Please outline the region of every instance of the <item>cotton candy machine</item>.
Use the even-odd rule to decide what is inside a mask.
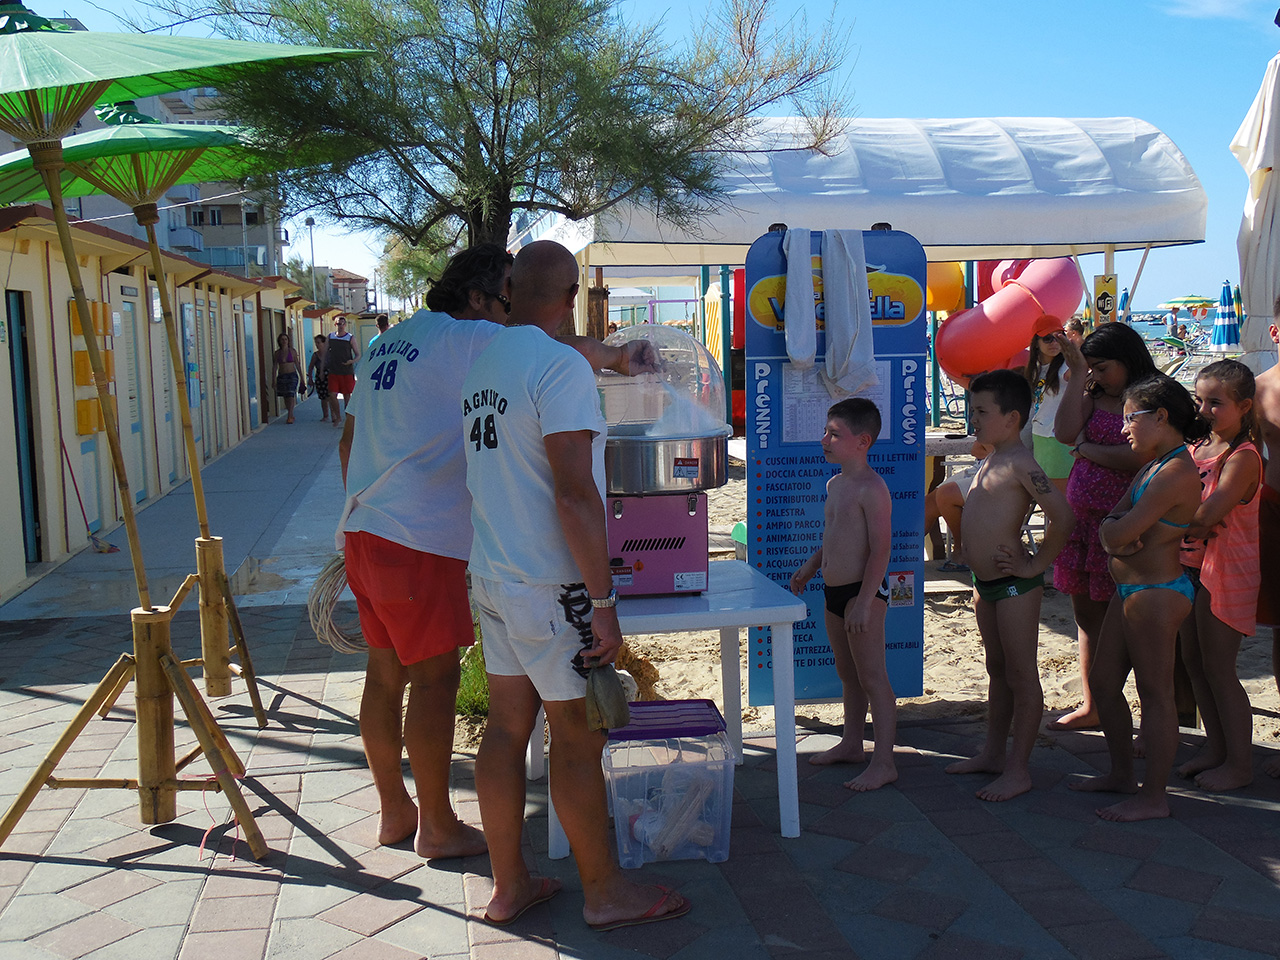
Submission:
[[[613,346],[642,338],[654,347],[660,370],[630,378],[604,371],[597,378],[608,428],[605,457],[607,492],[607,532],[614,587],[619,594],[648,595],[695,593],[706,589],[708,566],[708,511],[706,491],[726,483],[728,425],[722,372],[704,345],[680,330],[655,324],[639,324],[614,333],[605,342]]]

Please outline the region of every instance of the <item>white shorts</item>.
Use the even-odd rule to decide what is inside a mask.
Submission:
[[[583,665],[582,652],[594,645],[591,623],[592,606],[583,583],[567,585],[548,585],[496,582],[472,575],[472,594],[481,625],[486,672],[496,676],[528,676],[543,701],[566,701],[585,698],[587,668]]]

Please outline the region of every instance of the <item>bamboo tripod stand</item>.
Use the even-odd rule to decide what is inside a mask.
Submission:
[[[175,820],[178,790],[222,790],[241,824],[253,857],[260,860],[269,850],[236,781],[246,770],[170,645],[172,617],[194,585],[201,586],[201,659],[211,695],[229,694],[231,665],[226,626],[229,612],[242,665],[237,672],[246,678],[259,728],[266,723],[244,635],[222,563],[221,538],[210,537],[185,388],[186,380],[152,222],[148,227],[172,359],[183,396],[180,406],[202,533],[197,542],[197,574],[188,576],[169,606],[152,606],[123,456],[116,412],[96,338],[62,198],[60,175],[64,167],[60,141],[33,142],[28,145],[48,191],[103,416],[104,428],[119,492],[140,605],[131,611],[133,654],[123,654],[101,681],[29,779],[0,822],[0,845],[5,841],[42,788],[129,789],[138,791],[140,819],[146,825]],[[106,713],[131,680],[135,682],[138,779],[62,779],[52,776],[56,767],[97,710]],[[198,740],[199,747],[178,761],[174,753],[174,700],[176,696]],[[176,774],[203,752],[216,780],[180,780]]]

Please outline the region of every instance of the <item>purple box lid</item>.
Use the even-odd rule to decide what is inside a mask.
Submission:
[[[685,737],[706,736],[725,731],[727,725],[714,702],[708,699],[631,702],[630,707],[630,722],[627,726],[608,731],[609,741],[640,740],[656,740]]]

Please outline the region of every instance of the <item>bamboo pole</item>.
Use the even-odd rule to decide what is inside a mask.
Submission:
[[[98,346],[86,295],[62,197],[61,172],[65,167],[61,142],[56,140],[28,144],[28,149],[50,197],[57,231],[78,313],[104,421],[104,428],[121,502],[121,511],[126,531],[141,609],[148,610],[152,608],[131,494],[126,471],[115,408]]]
[[[174,370],[180,399],[179,410],[201,539],[210,537],[206,503],[200,466],[201,462],[195,443],[189,403],[185,365],[182,358],[172,304],[164,271],[161,253],[155,231],[155,224],[158,220],[158,210],[155,204],[134,208],[135,219],[145,228],[159,295],[171,362]]]
[[[262,702],[252,661],[248,647],[245,633],[232,592],[229,579],[223,568],[220,579],[220,586],[229,616],[232,632],[236,639],[235,651],[241,659],[242,669],[237,669],[235,664],[230,664],[230,668],[246,681],[255,718],[259,729],[265,729],[267,722],[265,710]]]
[[[222,538],[203,536],[195,540],[197,575],[200,581],[199,613],[204,682],[206,695],[212,697],[224,697],[231,694],[230,653],[229,649],[227,609],[222,589],[223,569]]]
[[[173,695],[161,664],[161,657],[170,654],[171,607],[159,606],[153,612],[136,609],[132,612],[134,650],[136,665],[135,680],[136,721],[139,770],[139,804],[141,821],[146,824],[166,823],[176,818],[176,792],[170,784],[176,779]]]
[[[171,689],[178,698],[213,770],[215,776],[245,833],[246,840],[255,859],[263,859],[269,851],[264,838],[227,764],[216,740],[216,735],[220,734],[215,724],[211,727],[207,725],[201,708],[202,702],[189,676],[166,654],[160,658],[161,667],[168,678]]]

